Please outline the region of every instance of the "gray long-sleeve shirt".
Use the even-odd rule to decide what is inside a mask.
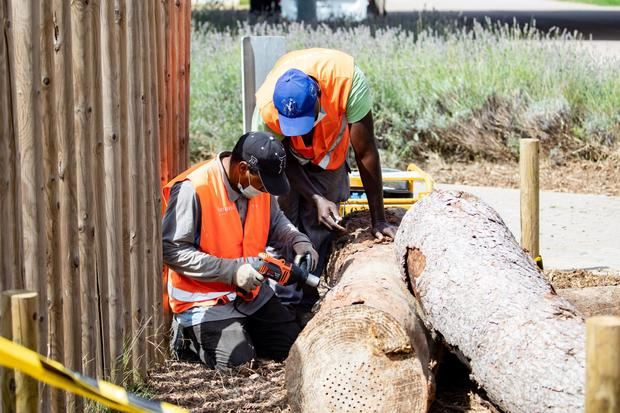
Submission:
[[[162,225],[163,253],[163,262],[175,271],[202,281],[217,281],[232,284],[233,277],[241,263],[237,260],[221,258],[206,253],[200,250],[201,205],[192,183],[187,180],[174,185],[171,191]],[[220,320],[239,317],[253,313],[272,297],[273,291],[265,285],[260,291],[259,295],[250,303],[240,299],[236,306],[232,303],[210,307],[195,307],[177,316],[178,321],[184,326],[196,325],[202,322]],[[310,242],[306,235],[300,232],[293,226],[280,209],[275,197],[271,196],[269,237],[268,246],[291,245]],[[235,203],[243,226],[247,213],[248,200],[233,188],[227,177],[221,162],[222,158],[229,156],[229,151],[218,154],[218,164],[229,199]]]

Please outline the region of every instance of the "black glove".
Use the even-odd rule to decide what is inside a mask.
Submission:
[[[299,266],[304,259],[307,264],[307,268],[310,273],[314,272],[317,266],[319,258],[318,252],[314,249],[311,243],[307,242],[297,242],[293,247],[296,254],[294,261],[295,264]]]

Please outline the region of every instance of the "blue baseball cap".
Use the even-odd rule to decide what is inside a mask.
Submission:
[[[273,97],[274,104],[278,111],[280,126],[283,135],[288,136],[299,136],[304,135],[311,131],[313,127],[315,119],[315,115],[314,110],[319,90],[316,82],[309,76],[303,72],[297,69],[289,69],[276,81]]]

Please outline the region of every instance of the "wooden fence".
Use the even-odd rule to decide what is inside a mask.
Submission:
[[[150,364],[162,359],[167,331],[162,304],[161,209],[160,186],[188,166],[189,53],[191,0],[0,0],[0,224],[0,290],[24,288],[39,292],[39,352],[87,375],[108,377],[118,383],[131,381],[144,374]],[[80,410],[81,401],[44,388],[42,410],[65,411]]]

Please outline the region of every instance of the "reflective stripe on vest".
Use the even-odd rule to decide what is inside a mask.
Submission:
[[[235,204],[228,197],[228,193],[224,183],[219,158],[195,166],[181,174],[165,186],[163,191],[164,201],[168,203],[171,188],[176,183],[187,180],[193,185],[201,207],[201,221],[199,250],[214,256],[234,260],[238,262],[252,262],[259,253],[265,250],[269,231],[271,198],[269,194],[264,193],[248,201],[248,205],[244,228],[241,225],[241,220]],[[229,302],[238,295],[247,300],[253,300],[260,290],[260,286],[247,295],[236,293],[236,286],[220,282],[204,282],[196,278],[186,276],[169,269],[168,284],[169,303],[174,313],[180,313],[196,306],[210,306],[223,302]]]
[[[268,127],[278,134],[282,134],[279,124],[278,112],[273,103],[273,95],[276,81],[286,70],[295,68],[315,78],[319,83],[321,91],[320,103],[326,114],[324,118],[314,127],[311,147],[306,146],[301,136],[289,137],[291,150],[295,158],[302,164],[310,162],[326,170],[335,170],[342,166],[346,159],[350,140],[349,130],[346,115],[346,107],[351,89],[354,70],[354,62],[351,56],[336,50],[316,48],[291,52],[285,55],[278,60],[262,85],[256,93],[256,105],[263,120]]]

